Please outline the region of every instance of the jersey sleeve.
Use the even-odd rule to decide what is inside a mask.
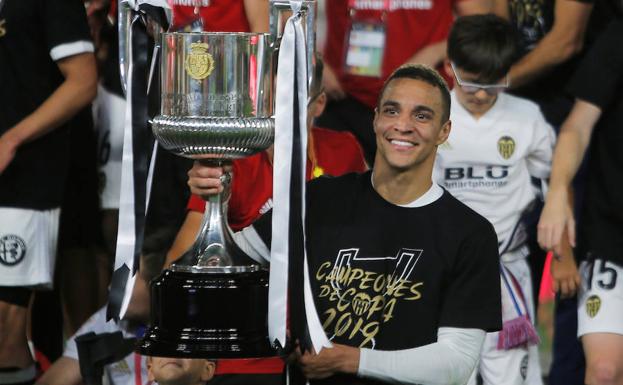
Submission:
[[[532,140],[528,154],[526,158],[526,162],[528,170],[531,176],[541,179],[548,179],[551,171],[551,166],[556,137],[553,127],[547,123],[543,115],[539,112],[533,123],[534,129]]]
[[[488,332],[500,330],[502,325],[501,314],[501,301],[499,259],[497,237],[491,224],[482,226],[465,238],[461,244],[458,256],[451,271],[447,289],[444,295],[440,316],[440,327],[474,328],[484,330]]]
[[[82,1],[78,0],[40,0],[39,2],[43,10],[41,17],[43,24],[42,28],[45,34],[46,42],[51,58],[55,61],[71,56],[87,52],[93,52],[94,50],[86,17],[85,9]]]
[[[602,33],[582,61],[571,80],[568,88],[571,94],[575,97],[599,107],[603,110],[615,101],[617,91],[623,84],[623,52],[620,48],[623,43],[623,21],[617,20],[609,25]]]
[[[197,195],[193,194],[191,194],[187,205],[187,209],[190,211],[194,211],[196,212],[203,213],[205,210],[206,203],[202,198]]]

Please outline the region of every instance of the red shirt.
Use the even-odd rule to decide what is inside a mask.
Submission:
[[[342,86],[346,93],[372,108],[376,107],[377,99],[385,79],[397,68],[403,64],[418,51],[429,44],[436,43],[446,39],[453,20],[453,6],[455,2],[461,0],[365,0],[355,1],[355,9],[352,19],[350,15],[349,0],[331,0],[326,2],[326,14],[332,16],[327,18],[327,37],[324,53],[324,60],[336,73]],[[346,42],[350,29],[351,21],[372,20],[378,22],[382,20],[383,11],[378,9],[371,9],[369,4],[377,2],[378,8],[383,9],[385,3],[391,8],[385,15],[385,22],[386,34],[382,74],[381,78],[360,76],[345,74],[343,70],[346,52]]]
[[[230,227],[236,231],[248,226],[262,214],[272,208],[272,165],[266,152],[262,152],[253,156],[233,161],[233,171],[232,192],[229,204],[228,219]],[[318,165],[326,175],[338,176],[350,172],[364,172],[366,167],[360,146],[352,134],[314,127],[312,131],[315,152]],[[205,201],[194,194],[189,201],[188,208],[194,211],[203,212],[205,208]],[[308,171],[307,180],[311,179],[311,163],[308,159]]]
[[[203,31],[226,32],[250,32],[250,27],[246,15],[243,0],[168,0],[173,10],[173,17],[172,30],[178,30],[191,23],[197,18],[195,11],[195,4],[198,4],[198,10],[203,22]]]

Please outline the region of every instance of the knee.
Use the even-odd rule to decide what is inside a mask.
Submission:
[[[614,362],[606,360],[600,360],[589,364],[588,363],[586,381],[588,385],[614,385],[618,383],[621,372],[621,368],[618,368]]]

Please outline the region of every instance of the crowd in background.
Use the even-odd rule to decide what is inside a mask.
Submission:
[[[489,366],[486,345],[470,384],[543,384],[542,369],[550,384],[623,384],[623,316],[606,305],[610,296],[621,297],[622,284],[616,279],[623,272],[623,207],[617,194],[621,192],[621,151],[618,149],[623,130],[623,5],[620,0],[319,0],[319,72],[310,88],[308,178],[373,170],[378,146],[373,122],[384,82],[400,66],[419,63],[436,69],[452,90],[452,130],[484,124],[490,110],[506,103],[505,116],[511,116],[493,150],[507,161],[515,152],[523,152],[532,183],[509,191],[498,203],[501,208],[518,188],[530,190],[526,195],[534,198],[520,205],[525,230],[520,247],[500,248],[509,276],[524,276],[507,301],[525,297],[520,314],[535,323],[534,306],[548,252],[556,299],[552,368],[537,369],[534,341],[523,341],[532,353],[517,356],[526,373],[519,370],[512,380],[500,380]],[[130,310],[123,321],[106,321],[104,310],[115,257],[126,99],[119,72],[119,39],[116,0],[0,0],[0,384],[78,384],[82,381],[74,337],[89,331],[106,332],[121,330],[126,338],[139,337],[149,313],[148,282],[190,246],[201,221],[204,199],[188,189],[189,170],[192,179],[193,162],[158,149],[143,250]],[[273,361],[255,362],[255,371],[205,360],[173,360],[180,373],[167,373],[162,360],[131,354],[105,369],[112,384],[280,384],[283,365]],[[168,0],[173,10],[172,31],[268,32],[268,0]],[[272,205],[272,150],[234,164],[235,185],[230,206],[230,222],[242,230]],[[484,18],[478,22],[505,23],[512,38],[499,48],[499,56],[509,64],[502,73],[455,47],[471,44],[469,34],[454,36],[454,46],[447,40],[457,18],[494,13],[499,19]],[[459,198],[463,194],[460,183],[493,180],[508,169],[478,169],[481,152],[469,148],[466,163],[459,171],[450,150],[475,141],[469,131],[440,146],[440,174],[434,180]],[[601,330],[580,330],[580,333],[600,333],[599,339],[578,339],[578,316],[593,319],[602,307],[610,319]],[[484,214],[494,224],[499,237],[512,229],[500,230],[494,221],[500,211],[485,197]],[[527,140],[530,149],[520,149],[521,124],[538,126]],[[583,281],[605,292],[588,296],[576,296]],[[488,343],[490,352],[498,350],[498,336]],[[517,258],[526,261],[526,268],[511,267]]]

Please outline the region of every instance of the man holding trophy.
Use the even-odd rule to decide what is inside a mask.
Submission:
[[[139,347],[145,355],[217,358],[265,357],[275,354],[266,337],[266,317],[268,312],[270,344],[287,350],[306,378],[317,384],[438,383],[465,384],[475,365],[486,332],[501,328],[497,242],[492,225],[431,182],[432,169],[437,147],[448,138],[450,99],[446,84],[434,70],[419,66],[400,67],[386,82],[375,113],[374,127],[378,147],[374,171],[337,178],[317,178],[305,188],[306,117],[307,89],[313,49],[313,18],[304,18],[311,2],[271,0],[271,5],[292,8],[294,16],[287,21],[280,47],[276,123],[272,119],[272,70],[269,39],[265,35],[164,34],[162,45],[162,111],[151,123],[160,144],[174,152],[197,160],[190,176],[191,191],[209,200],[199,235],[193,246],[152,283],[151,325]],[[275,130],[274,208],[249,227],[234,235],[223,220],[231,175],[222,168],[232,160],[265,150],[271,143]],[[286,308],[291,337],[285,342]],[[270,279],[264,266],[270,261]],[[308,40],[302,36],[305,23]],[[270,26],[278,29],[275,17]]]
[[[501,321],[498,313],[500,304],[497,241],[490,224],[431,181],[432,168],[437,146],[445,141],[450,131],[448,90],[438,74],[427,67],[410,66],[400,68],[387,81],[377,107],[374,124],[378,148],[374,171],[332,179],[320,178],[310,184],[307,199],[307,246],[314,299],[326,333],[334,344],[317,352],[296,350],[292,357],[300,366],[307,377],[323,384],[428,383],[465,383],[478,359],[479,351],[486,331],[500,329]],[[236,242],[252,257],[266,262],[271,241],[269,212],[252,226],[235,235]],[[221,189],[220,181],[221,169],[196,164],[189,174],[192,193],[208,196]]]

